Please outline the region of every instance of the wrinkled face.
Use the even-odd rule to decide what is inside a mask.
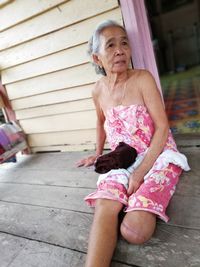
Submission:
[[[130,60],[131,54],[131,52],[128,39],[126,33],[121,28],[114,26],[106,28],[102,32],[100,38],[100,46],[98,54],[97,54],[93,56],[94,60],[98,65],[103,66],[107,74],[110,73],[120,73],[125,72],[128,68]]]

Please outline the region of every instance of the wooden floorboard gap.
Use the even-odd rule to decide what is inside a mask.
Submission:
[[[81,187],[81,186],[79,187],[62,185],[58,185],[52,184],[54,185],[47,184],[31,183],[10,182],[2,181],[4,182],[0,182],[0,184],[13,184],[24,185],[39,186],[54,187],[65,188],[78,189],[76,188],[83,189],[88,189],[95,190],[95,188],[93,187]]]
[[[59,210],[63,210],[72,212],[77,213],[92,215],[94,214],[91,212],[80,211],[69,209],[62,208],[49,206],[40,205],[27,203],[17,202],[11,201],[1,200],[0,198],[0,202],[10,203],[15,204],[27,206],[37,207],[50,209]]]
[[[16,237],[24,239],[31,241],[33,241],[49,245],[57,247],[66,249],[77,252],[85,254],[87,254],[83,251],[82,251],[68,247],[60,245],[53,243],[52,243],[45,241],[41,240],[28,237],[20,235],[18,235],[16,234],[3,231],[0,231],[0,233],[5,234]]]

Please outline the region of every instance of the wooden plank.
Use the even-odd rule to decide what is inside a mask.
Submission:
[[[183,172],[180,178],[175,194],[172,199],[168,208],[168,213],[171,214],[171,219],[169,223],[172,225],[178,225],[198,228],[200,225],[200,217],[198,212],[196,212],[196,208],[195,201],[199,202],[200,191],[199,170],[200,172],[199,159],[199,152],[193,152],[192,153],[190,149],[190,153],[187,153],[188,160],[192,171],[187,172]]]
[[[49,244],[41,242],[34,240],[29,240],[25,238],[4,233],[0,233],[0,241],[1,239],[0,248],[0,254],[1,262],[2,266],[19,267],[35,266],[62,267],[70,266],[73,267],[82,267],[85,262],[85,253],[80,252],[72,250],[69,248],[60,247],[55,244]],[[112,262],[110,267],[126,267],[131,266],[125,264],[116,262]]]
[[[91,102],[91,92],[94,86],[93,82],[92,84],[83,85],[72,88],[70,88],[64,89],[42,94],[17,99],[12,101],[12,106],[14,110],[28,109],[40,106],[38,107],[44,108],[48,105],[57,104],[72,101],[78,101],[78,99],[81,103],[88,102],[86,101]],[[38,109],[34,108],[35,112]],[[73,110],[73,107],[69,107],[72,108]],[[26,116],[25,113],[24,116]]]
[[[48,244],[16,236],[14,236],[4,233],[0,233],[0,238],[1,242],[0,247],[1,265],[4,266],[16,267],[39,266],[58,267],[71,266],[75,266],[79,267],[83,266],[85,259],[85,253],[70,250],[69,248],[65,248],[59,247],[53,244]]]
[[[11,1],[11,3],[3,8],[0,9],[0,31],[2,31],[19,23],[26,20],[31,18],[32,17],[50,9],[55,6],[65,2],[67,1],[57,0],[53,0],[49,1],[43,0],[31,0],[27,1],[21,0],[14,0],[16,1]],[[12,13],[12,16],[7,15]]]
[[[138,266],[159,267],[170,267],[185,266],[183,267],[193,266],[198,267],[200,264],[200,240],[199,242],[200,236],[199,230],[194,230],[185,228],[171,227],[166,224],[162,225],[158,225],[153,237],[150,241],[143,245],[139,246],[132,246],[120,240],[118,244],[117,248],[115,252],[114,258],[118,260],[125,258],[129,264],[134,264]]]
[[[42,117],[22,120],[21,119],[20,124],[22,128],[26,134],[37,133],[53,132],[64,131],[73,130],[88,129],[95,128],[96,124],[96,117],[95,112],[96,111],[92,110],[91,111],[79,112],[74,113],[62,114],[52,116]]]
[[[70,145],[52,146],[39,146],[31,147],[31,151],[32,153],[43,152],[76,152],[87,151],[91,151],[89,150],[95,151],[96,147],[96,142],[93,144],[82,144]],[[106,143],[104,147],[105,149],[109,149],[109,145]]]
[[[20,203],[39,206],[43,206],[50,207],[73,210],[84,212],[91,212],[85,204],[83,200],[85,196],[92,192],[93,190],[85,188],[86,189],[80,188],[56,187],[36,185],[15,184],[11,184],[7,183],[5,185],[1,183],[0,186],[0,200],[3,201],[16,203]]]
[[[20,254],[20,252],[27,242],[27,240],[23,238],[14,237],[14,236],[8,234],[2,233],[0,233],[0,251],[1,265],[4,266],[8,266],[15,257]]]
[[[81,169],[79,169],[75,168],[74,163],[75,162],[81,158],[89,156],[88,155],[88,153],[93,153],[93,151],[88,152],[84,151],[80,152],[79,150],[79,152],[67,153],[42,153],[26,155],[19,155],[17,158],[17,164],[6,164],[0,165],[0,169],[6,170],[7,171],[11,169],[11,170],[20,169],[25,172],[29,169],[34,170],[66,170],[74,172]],[[84,172],[84,168],[80,168],[83,170]]]
[[[94,144],[96,141],[96,129],[90,129],[88,130],[70,131],[66,131],[57,133],[53,132],[47,134],[43,133],[39,134],[30,134],[28,137],[28,142],[31,147],[38,146],[47,146],[52,145],[54,146],[63,144],[64,145],[70,145],[89,144]]]
[[[62,50],[71,47],[87,42],[91,35],[94,30],[95,26],[102,21],[106,19],[113,19],[122,24],[122,19],[120,9],[116,7],[116,9],[106,12],[102,14],[89,19],[78,23],[71,26],[38,38],[20,45],[18,45],[10,49],[7,49],[1,52],[0,53],[0,58],[5,59],[1,61],[1,68],[7,68],[8,66],[12,66],[16,65],[36,59],[40,57],[48,55]],[[2,81],[4,78],[2,76]]]
[[[31,151],[32,153],[43,152],[61,152],[69,152],[80,151],[95,150],[95,144],[77,144],[75,145],[68,145],[52,146],[39,146],[31,147]]]
[[[51,144],[48,146],[36,146],[30,147],[31,151],[31,153],[35,153],[42,152],[46,153],[47,152],[65,152],[86,151],[91,150],[95,151],[96,145],[96,143],[82,143],[78,144],[75,145],[73,144],[67,145],[63,144],[57,145],[51,145]]]
[[[14,67],[10,67],[7,69],[1,71],[2,75],[4,78],[4,83],[8,83],[37,76],[56,71],[64,69],[78,65],[86,63],[89,61],[89,57],[86,52],[87,50],[87,44],[83,44],[75,47],[64,50],[35,60],[19,65]]]
[[[90,188],[95,191],[98,174],[94,172],[93,168],[76,168],[76,162],[73,162],[71,167],[75,169],[74,171],[63,169],[59,170],[52,169],[54,170],[48,170],[34,169],[36,170],[27,169],[24,173],[21,169],[10,169],[8,170],[0,169],[0,173],[1,177],[0,179],[0,183],[5,186],[7,182],[8,183],[18,184],[39,185],[54,186],[58,187],[62,186],[63,187]],[[84,176],[84,180],[79,178]],[[76,179],[77,176],[79,179]]]
[[[200,230],[200,217],[199,210],[197,213],[198,207],[200,204],[199,194],[198,197],[183,196],[176,194],[172,199],[168,208],[167,212],[170,216],[171,220],[169,222],[170,225],[175,226],[187,227]],[[197,189],[200,189],[200,185],[199,188]]]
[[[194,172],[195,174],[195,175],[199,173],[200,169],[200,165],[198,160],[200,155],[200,150],[198,146],[197,149],[194,147],[190,147],[190,149],[186,152],[185,148],[181,147],[180,150],[180,152],[184,153],[187,157],[189,164],[191,168],[191,171],[190,172],[186,172],[185,175],[187,175],[187,179],[189,179],[191,172]],[[194,180],[194,177],[193,178]]]
[[[198,145],[196,146],[189,146],[181,147],[181,150],[184,152],[182,153],[187,153],[192,151],[193,152],[199,153],[199,146]]]
[[[40,36],[48,34],[52,32],[68,26],[91,17],[96,16],[111,9],[118,7],[118,3],[117,0],[109,0],[111,1],[103,0],[102,1],[96,0],[90,1],[92,0],[76,0],[72,1],[67,1],[67,3],[62,4],[57,7],[53,8],[47,12],[41,14],[35,17],[17,25],[7,30],[0,33],[0,37],[1,41],[0,46],[0,51],[11,47],[28,41],[36,38]]]
[[[191,196],[198,197],[200,196],[200,192],[199,175],[199,171],[193,172],[195,171],[191,171],[187,173],[184,173],[181,175],[179,183],[178,183],[176,191],[178,195],[182,196],[189,197]]]
[[[46,92],[50,92],[73,87],[80,86],[93,83],[98,80],[100,76],[95,73],[93,66],[89,63],[82,65],[64,70],[59,71],[29,79],[6,85],[8,95],[10,100],[17,99],[24,97],[31,96],[41,94]]]
[[[90,214],[67,211],[62,209],[48,208],[10,203],[0,202],[0,211],[3,216],[0,217],[1,231],[9,232],[12,234],[24,237],[24,238],[35,239],[39,241],[54,244],[83,252],[86,252],[89,233],[93,216]],[[124,264],[153,267],[160,267],[191,266],[198,267],[200,263],[200,234],[198,230],[187,229],[169,226],[167,224],[163,225],[158,225],[155,233],[152,239],[144,245],[131,245],[121,239],[118,242],[117,248],[114,255],[115,260],[123,262]]]
[[[66,113],[70,113],[79,111],[92,110],[94,109],[94,106],[92,101],[91,98],[90,99],[86,99],[77,101],[68,102],[59,104],[42,106],[34,108],[25,109],[17,111],[16,114],[17,119],[26,119],[30,118],[46,116],[59,114]]]
[[[13,1],[11,0],[0,0],[0,8],[1,8],[10,3],[11,2]]]
[[[200,146],[200,133],[192,133],[188,134],[176,134],[174,135],[175,139],[176,142],[179,147],[187,147],[196,146]]]
[[[82,100],[69,102],[52,105],[41,106],[39,107],[34,108],[24,109],[17,111],[16,110],[16,115],[17,119],[26,119],[30,118],[46,116],[59,114],[66,113],[70,113],[80,111],[84,112],[86,110],[93,110],[94,108],[93,102],[90,97],[90,99],[84,99]]]

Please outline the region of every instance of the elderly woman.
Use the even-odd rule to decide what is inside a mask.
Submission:
[[[96,153],[80,161],[77,166],[86,166],[93,165],[96,159],[102,154],[106,137],[113,151],[121,141],[137,149],[138,155],[134,164],[127,169],[111,170],[105,174],[100,175],[97,185],[97,190],[85,198],[86,202],[91,206],[95,206],[94,218],[90,235],[86,267],[104,267],[109,266],[116,245],[118,229],[118,214],[124,207],[125,215],[120,227],[120,232],[124,239],[133,244],[142,244],[151,238],[156,226],[156,216],[167,222],[168,218],[165,212],[167,206],[174,192],[182,170],[190,170],[184,155],[178,152],[176,145],[169,130],[168,122],[160,94],[153,77],[147,70],[129,69],[131,54],[129,42],[125,29],[113,21],[107,21],[100,24],[96,29],[89,43],[89,50],[97,71],[104,75],[94,86],[93,95],[97,116],[97,136]]]

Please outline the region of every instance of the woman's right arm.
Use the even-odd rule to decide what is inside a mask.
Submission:
[[[93,99],[96,109],[97,120],[96,129],[96,157],[100,156],[102,154],[106,138],[106,134],[104,128],[105,117],[103,112],[99,104],[98,97],[98,95],[95,95],[95,91],[93,94]]]
[[[85,167],[93,165],[96,159],[101,155],[103,151],[106,138],[106,134],[104,128],[105,117],[103,112],[99,104],[99,99],[98,86],[97,83],[93,91],[92,95],[96,110],[97,119],[96,130],[96,150],[94,155],[88,157],[81,160],[77,163],[77,167],[85,166]]]

